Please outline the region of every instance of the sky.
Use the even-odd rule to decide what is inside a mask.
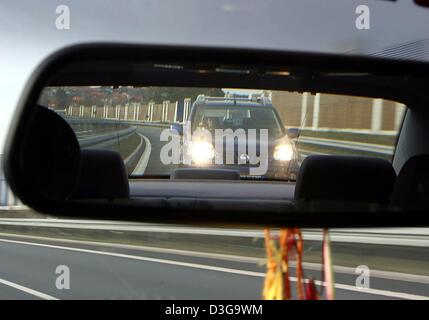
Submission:
[[[263,48],[296,50],[300,51],[372,53],[400,44],[429,38],[429,10],[415,6],[411,0],[399,0],[395,2],[376,0],[363,1],[347,0],[163,0],[55,0],[0,0],[0,150],[2,150],[11,117],[24,86],[33,71],[42,60],[56,50],[68,45],[85,42],[98,41],[133,42],[152,44],[175,44]],[[370,10],[370,30],[358,30],[355,25],[357,15],[355,11],[358,5],[367,5]],[[56,8],[60,5],[67,5],[70,9],[70,29],[60,30],[56,28]]]

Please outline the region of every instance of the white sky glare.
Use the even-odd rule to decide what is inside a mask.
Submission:
[[[130,0],[126,1],[102,0],[87,1],[83,0],[46,0],[42,1],[26,0],[0,0],[0,149],[2,149],[9,122],[24,85],[31,73],[42,60],[54,51],[65,46],[81,42],[100,41],[133,42],[153,44],[176,44],[265,48],[330,52],[375,52],[390,46],[423,39],[429,39],[429,10],[415,6],[411,0],[394,2],[377,0],[362,1],[348,0],[237,0],[233,1],[219,0],[206,1],[194,0]],[[357,5],[368,4],[371,14],[371,30],[357,30],[355,26],[356,15],[355,10]],[[70,7],[70,30],[59,30],[55,28],[56,8],[60,3]]]

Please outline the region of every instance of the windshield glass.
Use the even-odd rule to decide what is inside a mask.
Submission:
[[[46,87],[39,102],[64,117],[76,134],[82,149],[107,149],[120,152],[131,178],[169,178],[174,170],[184,168],[218,168],[236,170],[242,179],[295,181],[302,161],[309,155],[318,154],[367,155],[391,160],[399,129],[405,109],[405,105],[388,100],[319,93],[315,94],[270,90],[250,90],[225,88],[129,87]]]
[[[281,136],[283,132],[283,129],[279,118],[273,109],[268,107],[250,106],[252,107],[232,105],[223,105],[219,106],[196,106],[195,114],[192,120],[192,125],[194,130],[199,127],[203,127],[213,132],[217,129],[233,129],[231,130],[243,129],[247,131],[250,129],[267,129],[269,134],[273,138],[277,138]]]

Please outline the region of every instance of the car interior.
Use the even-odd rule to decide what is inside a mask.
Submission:
[[[96,310],[123,317],[131,312],[128,301],[135,300],[136,315],[149,319],[277,318],[291,316],[296,305],[298,316],[346,315],[334,301],[429,301],[429,0],[185,0],[93,0],[18,0],[0,0],[0,301],[26,301],[97,300]],[[364,317],[378,311],[382,320],[392,308],[360,308],[359,316]],[[394,306],[415,314],[415,308],[393,302]],[[86,308],[73,308],[77,317],[87,313]],[[309,308],[293,301],[314,301]],[[50,314],[61,317],[65,309],[53,313],[49,303]],[[123,308],[114,306],[114,301],[128,304]],[[28,310],[34,318],[34,302]],[[346,308],[349,315],[358,309]]]

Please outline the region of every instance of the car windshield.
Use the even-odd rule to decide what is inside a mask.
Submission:
[[[268,135],[274,139],[280,137],[284,131],[278,117],[273,108],[267,107],[249,106],[241,106],[226,104],[228,105],[206,106],[200,106],[196,107],[194,119],[192,121],[192,125],[194,130],[200,127],[206,128],[213,132],[217,129],[229,129],[233,130],[242,129],[246,131],[253,129],[259,130],[264,129],[268,130]]]
[[[84,87],[46,87],[40,98],[40,104],[54,110],[65,118],[74,130],[82,149],[107,149],[119,152],[124,160],[129,176],[135,178],[169,178],[173,171],[182,168],[218,168],[236,170],[242,179],[295,181],[302,160],[312,154],[373,156],[391,160],[405,109],[403,104],[381,99],[319,93],[298,93],[274,90],[260,90],[221,88],[153,87],[115,87],[88,86]]]

